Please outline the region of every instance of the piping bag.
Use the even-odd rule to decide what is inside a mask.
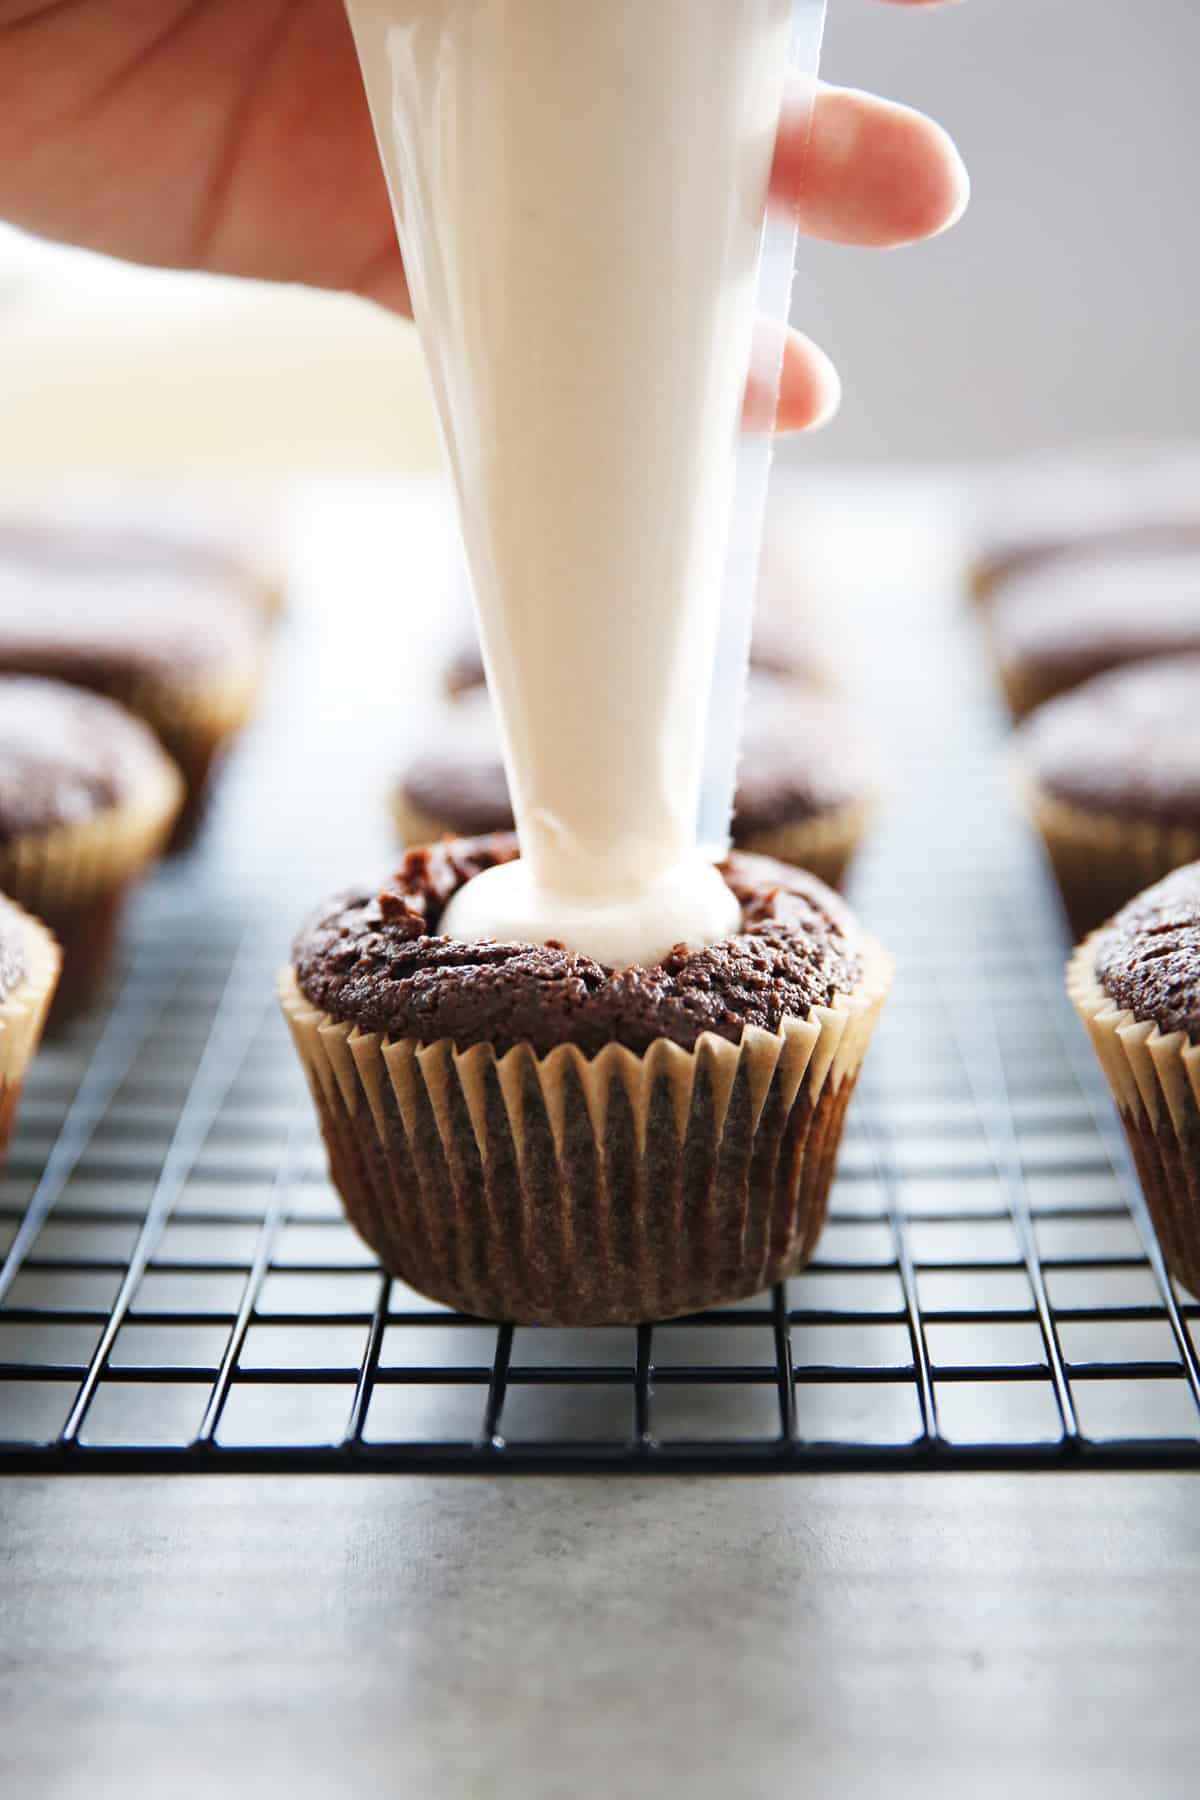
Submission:
[[[754,606],[758,582],[786,333],[791,304],[798,240],[798,207],[791,209],[769,208],[764,225],[756,308],[758,323],[752,346],[744,431],[736,455],[736,471],[721,611],[706,734],[706,749],[697,838],[705,853],[718,858],[727,850],[735,795]],[[809,130],[826,15],[826,0],[793,0],[788,103],[797,130]]]
[[[347,0],[458,505],[483,657],[498,721],[521,850],[520,863],[486,871],[457,892],[440,925],[447,936],[564,944],[612,967],[657,960],[677,943],[706,944],[736,928],[737,905],[711,864],[728,843],[749,643],[795,251],[796,214],[767,207],[768,178],[785,91],[792,127],[814,91],[825,0]]]

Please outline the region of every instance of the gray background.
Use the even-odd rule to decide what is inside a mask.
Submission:
[[[940,461],[1114,437],[1189,437],[1200,431],[1200,356],[1197,352],[1197,71],[1200,66],[1200,7],[1195,0],[978,0],[926,12],[864,0],[831,0],[823,72],[831,80],[884,93],[927,110],[950,127],[972,169],[973,207],[959,228],[931,246],[888,254],[807,245],[797,285],[796,318],[835,355],[847,383],[843,416],[802,454],[828,460],[933,458]]]
[[[836,357],[847,385],[843,414],[831,428],[786,453],[811,470],[864,463],[957,465],[1016,452],[1109,440],[1200,437],[1200,365],[1193,322],[1199,280],[1195,193],[1200,131],[1193,94],[1200,57],[1199,0],[976,0],[926,11],[865,0],[831,0],[824,69],[828,79],[888,94],[930,111],[956,134],[972,171],[975,197],[965,222],[937,243],[889,254],[807,244],[800,263],[795,315]],[[412,330],[349,298],[129,268],[25,239],[0,225],[0,406],[9,429],[0,445],[0,480],[57,479],[65,465],[262,480],[297,473],[436,468],[439,455],[425,380]]]

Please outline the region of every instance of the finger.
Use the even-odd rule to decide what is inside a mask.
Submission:
[[[841,401],[841,386],[837,371],[825,353],[804,334],[789,328],[782,347],[777,404],[773,368],[769,377],[751,372],[743,414],[743,426],[752,433],[774,429],[779,435],[818,428],[834,416]],[[761,327],[763,346],[772,328]],[[763,361],[769,366],[775,360],[768,354]]]
[[[969,197],[969,177],[952,139],[939,125],[912,109],[854,90],[820,87],[811,109],[801,92],[786,105],[772,173],[772,190],[776,202],[797,207],[800,229],[807,235],[842,244],[887,248],[915,242],[945,230],[963,214]]]

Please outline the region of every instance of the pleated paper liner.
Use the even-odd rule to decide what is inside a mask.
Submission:
[[[1168,1270],[1195,1295],[1200,1298],[1200,1046],[1191,1044],[1183,1031],[1164,1035],[1157,1025],[1115,1005],[1094,971],[1098,933],[1092,935],[1077,949],[1068,966],[1067,990],[1084,1024],[1115,1099]]]
[[[61,1023],[90,999],[105,974],[127,892],[164,851],[183,799],[183,781],[165,754],[139,794],[85,821],[23,835],[0,847],[0,890],[46,923],[57,936],[63,948],[63,967],[54,1009],[55,1023]]]
[[[1018,721],[1061,691],[1062,683],[1056,679],[1047,679],[1035,665],[1005,651],[1002,619],[997,616],[1002,610],[1002,603],[983,609],[981,622],[985,643],[1013,720]]]
[[[393,787],[390,802],[391,816],[398,841],[404,848],[438,844],[443,838],[482,835],[495,831],[511,831],[513,827],[511,811],[505,820],[494,820],[464,829],[462,823],[454,824],[413,803],[404,790],[403,783],[397,782]]]
[[[393,1041],[334,1020],[305,1000],[291,967],[280,978],[280,999],[313,1093],[334,1179],[350,1220],[386,1268],[418,1290],[462,1312],[519,1323],[594,1325],[666,1318],[737,1300],[797,1271],[810,1259],[823,1223],[844,1114],[893,972],[887,954],[869,942],[862,981],[852,994],[772,1033],[748,1027],[739,1045],[706,1033],[691,1052],[660,1039],[642,1056],[612,1044],[590,1059],[569,1045],[540,1058],[521,1044],[498,1056],[488,1044],[459,1052],[452,1042]]]
[[[26,972],[21,982],[0,1005],[0,1165],[6,1156],[25,1075],[37,1048],[60,973],[61,952],[53,936],[41,922],[15,906],[20,918]]]
[[[1018,768],[1016,780],[1020,804],[1044,841],[1074,937],[1080,938],[1109,919],[1134,896],[1182,864],[1200,859],[1200,830],[1191,827],[1166,825],[1147,819],[1132,819],[1080,808],[1056,798]]]
[[[737,848],[748,853],[763,855],[809,871],[834,888],[841,888],[846,878],[849,867],[867,832],[875,809],[873,800],[862,800],[845,805],[803,821],[738,835]]]
[[[228,749],[252,717],[260,691],[265,660],[265,640],[258,650],[231,668],[195,681],[143,680],[111,684],[107,691],[151,726],[184,777],[185,791],[169,846],[173,851],[187,846],[202,821],[216,770]]]
[[[832,887],[841,888],[851,862],[864,838],[874,811],[874,803],[864,799],[804,821],[738,836],[735,847],[742,851],[767,856],[811,872]],[[393,790],[391,804],[392,816],[400,842],[406,846],[436,843],[446,836],[473,835],[460,824],[455,827],[411,802],[400,783]],[[511,820],[505,825],[479,826],[478,830],[511,829]]]

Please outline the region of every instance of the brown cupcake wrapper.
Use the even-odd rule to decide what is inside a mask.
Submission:
[[[144,679],[126,684],[118,698],[164,736],[201,747],[230,737],[246,723],[254,709],[261,683],[265,657],[265,641],[254,653],[230,668],[196,680]]]
[[[1074,685],[1071,681],[1043,677],[1037,671],[1016,660],[997,653],[995,660],[1004,697],[1014,722],[1018,722]]]
[[[860,800],[806,820],[736,835],[736,847],[745,852],[764,855],[811,872],[835,889],[842,886],[850,864],[869,828],[875,809],[873,800]]]
[[[148,724],[160,740],[184,778],[185,792],[170,847],[177,850],[189,842],[202,818],[211,778],[225,751],[250,720],[256,708],[266,659],[267,640],[265,630],[257,650],[234,668],[195,681],[144,678],[110,685],[109,694]]]
[[[1074,806],[1053,796],[1017,764],[1015,774],[1019,804],[1044,841],[1074,936],[1078,938],[1102,924],[1138,893],[1184,863],[1200,859],[1200,830],[1183,826],[1169,826],[1147,819],[1131,819]]]
[[[660,1038],[641,1056],[612,1044],[590,1059],[570,1045],[540,1057],[521,1044],[499,1056],[486,1044],[461,1052],[448,1040],[425,1046],[362,1031],[310,1006],[289,967],[280,977],[280,1000],[316,1104],[335,1182],[351,1221],[386,1267],[413,1287],[463,1312],[516,1322],[574,1325],[635,1322],[684,1314],[753,1294],[805,1264],[823,1224],[845,1109],[891,980],[891,959],[869,942],[862,981],[852,994],[772,1033],[748,1027],[739,1045],[705,1033],[691,1052]]]
[[[1076,951],[1068,964],[1067,991],[1085,1026],[1119,1110],[1153,1223],[1170,1272],[1200,1298],[1200,1045],[1191,1044],[1185,1032],[1164,1034],[1158,1026],[1115,1004],[1094,971],[1098,933],[1093,933]]]
[[[61,938],[65,960],[53,1014],[59,1024],[91,998],[107,966],[126,893],[165,850],[182,802],[184,785],[178,772],[164,755],[154,778],[146,782],[143,793],[84,822],[59,826],[45,832],[26,834],[0,847],[0,890],[43,921]]]
[[[1061,684],[1046,680],[1035,667],[1007,651],[1002,626],[997,617],[1000,607],[988,605],[981,609],[980,619],[985,645],[996,673],[1007,705],[1014,721],[1019,721],[1059,691]]]
[[[84,904],[136,879],[163,850],[183,798],[183,781],[165,755],[143,792],[82,822],[62,825],[43,832],[25,834],[0,847],[0,889],[39,916]]]
[[[402,782],[393,786],[390,802],[391,817],[400,844],[406,848],[418,845],[438,843],[442,838],[467,835],[477,835],[496,830],[512,830],[511,813],[506,822],[496,821],[482,828],[481,832],[465,832],[458,826],[414,804],[405,793]]]
[[[842,885],[849,866],[864,837],[874,812],[874,802],[865,800],[834,809],[823,815],[803,821],[735,835],[734,843],[737,850],[769,857],[809,871],[836,889]],[[472,835],[413,804],[399,783],[393,788],[391,803],[392,818],[400,841],[405,846],[435,843],[445,836]],[[511,821],[506,827],[496,824],[480,829],[511,829]]]
[[[6,1154],[25,1077],[37,1048],[59,977],[62,957],[58,944],[42,922],[19,907],[27,972],[20,983],[0,1005],[0,1164]]]

